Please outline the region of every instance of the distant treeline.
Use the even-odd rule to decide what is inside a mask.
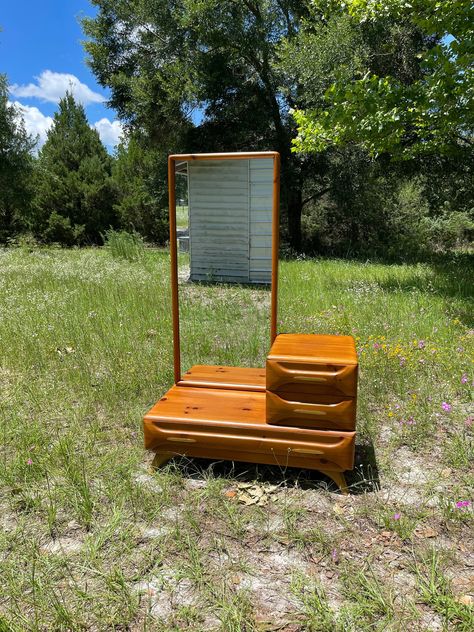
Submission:
[[[83,19],[88,62],[99,83],[110,90],[110,103],[124,124],[127,134],[111,157],[70,93],[61,100],[46,142],[37,155],[14,107],[8,103],[6,77],[0,81],[0,242],[7,243],[26,233],[41,242],[69,245],[101,244],[104,232],[111,227],[139,233],[149,243],[164,244],[167,238],[166,155],[179,152],[278,150],[282,159],[282,242],[287,253],[385,258],[395,260],[423,258],[471,243],[474,235],[473,201],[474,183],[473,31],[474,7],[466,0],[438,3],[434,12],[430,0],[351,1],[311,0],[210,0],[156,3],[149,0],[117,0],[113,3],[93,1],[98,7],[96,17]]]

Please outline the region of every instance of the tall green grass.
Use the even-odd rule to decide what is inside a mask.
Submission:
[[[109,251],[112,257],[129,261],[138,261],[143,259],[144,255],[144,245],[142,237],[137,233],[131,233],[123,230],[117,231],[113,229],[110,229],[105,232],[104,239],[105,246]]]
[[[207,487],[187,490],[182,469],[173,465],[152,477],[146,473],[141,431],[142,414],[165,392],[173,380],[168,252],[140,249],[140,257],[114,256],[111,247],[98,250],[0,250],[0,417],[0,630],[155,629],[259,630],[253,594],[238,591],[234,579],[237,572],[259,573],[254,557],[269,544],[328,557],[332,542],[348,532],[356,543],[361,533],[386,531],[398,506],[391,502],[357,496],[358,522],[345,522],[342,532],[329,506],[327,524],[318,519],[318,533],[301,527],[302,520],[314,521],[313,509],[279,500],[265,508],[243,508],[222,497],[224,487],[232,483],[232,474],[210,479]],[[408,449],[429,467],[450,471],[451,491],[430,515],[457,544],[466,539],[472,512],[456,508],[456,501],[468,500],[472,482],[472,353],[473,345],[472,274],[468,268],[450,266],[396,266],[308,260],[281,263],[279,331],[354,334],[360,355],[359,443],[374,447],[377,463],[385,482],[398,479],[400,448]],[[180,255],[183,370],[196,362],[262,367],[269,345],[268,288],[186,283],[186,255]],[[365,582],[366,595],[360,604],[351,588],[347,574],[343,596],[355,631],[360,622],[373,626],[383,616],[394,629],[413,628],[411,615],[392,606],[393,587],[376,585],[385,601]],[[148,597],[136,591],[139,582],[158,577],[166,584],[185,577],[195,585],[199,600],[174,614],[173,624],[165,622]],[[325,601],[327,592],[314,585],[304,598],[305,579],[292,587],[302,598],[298,616],[318,630],[317,620],[342,621]],[[446,603],[437,583],[420,583],[425,602],[437,612]],[[265,527],[275,515],[283,521],[282,533],[272,538]],[[426,509],[414,509],[406,525],[427,519]],[[462,604],[446,620],[469,620]],[[149,528],[164,529],[163,535],[150,539],[142,534]],[[208,612],[218,613],[216,627],[210,629],[205,620]],[[222,556],[229,561],[225,571],[215,565]],[[428,573],[421,556],[415,573]],[[398,530],[408,542],[414,529]]]

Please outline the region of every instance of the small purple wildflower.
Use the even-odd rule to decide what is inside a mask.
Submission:
[[[468,426],[472,426],[474,422],[474,417],[470,416],[468,416],[465,421],[465,425]]]
[[[467,507],[471,504],[470,501],[464,500],[466,501],[460,501],[456,502],[456,507],[458,508],[462,508]]]
[[[33,462],[31,458],[30,457],[27,461],[27,465],[32,465]]]
[[[373,348],[376,350],[380,349],[381,347],[379,343],[375,342],[373,345]]]
[[[333,561],[333,562],[337,564],[339,560],[339,556],[337,550],[335,549],[333,549],[331,553],[331,557]]]
[[[449,412],[448,413],[452,411],[452,405],[446,402],[443,402],[442,404],[442,408],[445,412]]]
[[[400,513],[396,513],[395,515],[394,513],[393,519],[395,520],[399,520],[401,516],[401,514]]]
[[[466,373],[463,373],[463,374],[461,378],[461,382],[462,384],[466,384],[468,381],[468,377]]]
[[[424,349],[425,347],[425,342],[422,340],[421,339],[418,343],[418,349]]]
[[[400,366],[403,367],[406,363],[406,358],[404,357],[400,357],[399,362]]]
[[[464,349],[462,346],[459,347],[455,350],[459,353],[463,353]]]

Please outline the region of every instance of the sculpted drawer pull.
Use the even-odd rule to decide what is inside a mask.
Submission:
[[[169,437],[165,440],[173,442],[177,442],[182,443],[180,442],[189,443],[195,443],[197,439],[187,438],[173,437]]]

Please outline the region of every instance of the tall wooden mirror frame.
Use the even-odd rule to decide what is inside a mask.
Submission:
[[[176,385],[182,380],[181,371],[180,334],[179,317],[178,261],[176,219],[176,176],[175,171],[177,162],[205,161],[214,160],[245,160],[263,158],[273,158],[272,238],[271,300],[270,346],[275,340],[277,333],[278,270],[279,248],[279,217],[280,195],[280,153],[271,151],[266,152],[215,153],[195,154],[178,154],[170,155],[168,159],[169,216],[172,310],[173,334],[174,381]]]

